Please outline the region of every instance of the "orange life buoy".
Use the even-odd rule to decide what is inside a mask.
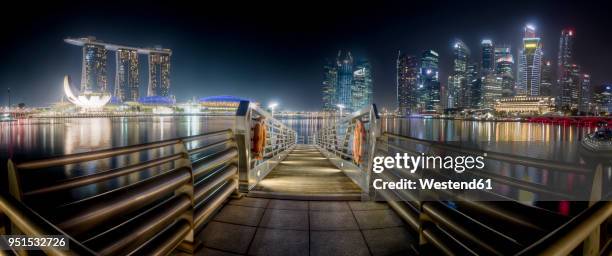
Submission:
[[[362,158],[362,153],[363,149],[362,148],[363,142],[365,139],[365,128],[363,124],[360,120],[356,120],[353,139],[353,161],[357,164],[358,164],[362,163],[363,159]]]
[[[263,158],[263,157],[266,141],[266,137],[267,131],[265,123],[261,122],[257,123],[256,123],[253,129],[252,148],[253,157],[258,160],[264,159]]]

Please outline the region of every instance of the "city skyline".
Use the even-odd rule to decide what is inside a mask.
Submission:
[[[25,36],[16,41],[3,42],[12,50],[1,69],[0,85],[4,88],[11,87],[13,102],[24,102],[29,105],[44,106],[60,99],[62,76],[80,77],[80,51],[62,43],[63,38],[93,35],[104,41],[119,42],[130,45],[162,46],[173,49],[171,94],[176,95],[178,101],[186,101],[194,96],[233,95],[250,97],[262,102],[278,101],[283,109],[304,110],[317,110],[321,108],[322,67],[327,56],[332,56],[339,49],[348,49],[357,56],[363,56],[371,62],[374,85],[374,102],[385,108],[396,108],[396,64],[398,51],[418,56],[428,48],[439,53],[440,70],[439,81],[443,87],[448,87],[447,79],[452,73],[452,45],[455,39],[462,39],[471,49],[475,60],[480,60],[479,43],[484,39],[507,43],[512,47],[512,54],[517,56],[524,24],[531,23],[542,33],[544,56],[556,65],[560,31],[568,26],[576,29],[575,57],[582,70],[590,74],[591,85],[596,86],[612,80],[607,73],[607,59],[612,59],[612,49],[604,47],[609,35],[605,34],[606,21],[601,10],[565,3],[559,6],[549,2],[522,8],[520,3],[501,6],[516,14],[501,20],[493,20],[489,14],[482,15],[483,22],[468,16],[476,10],[469,10],[463,15],[453,17],[458,25],[476,24],[470,28],[452,24],[441,16],[450,14],[455,5],[451,3],[414,4],[413,9],[419,10],[434,6],[438,8],[433,15],[439,18],[432,23],[422,23],[427,18],[413,10],[402,16],[394,10],[397,4],[385,4],[373,6],[362,17],[354,14],[333,15],[325,12],[324,17],[333,16],[328,22],[315,21],[311,18],[301,21],[296,18],[287,20],[295,32],[286,31],[284,26],[275,25],[274,18],[246,22],[249,17],[229,22],[215,15],[205,19],[190,11],[180,18],[179,14],[184,8],[170,5],[168,13],[150,6],[151,12],[165,16],[169,22],[149,24],[155,28],[143,29],[153,19],[146,14],[118,15],[117,21],[106,21],[102,15],[115,12],[104,7],[90,15],[76,15],[77,22],[59,29],[60,25],[72,22],[67,18],[56,21],[49,15],[34,19]],[[109,60],[107,74],[109,88],[115,88],[115,62]],[[56,86],[58,93],[30,94],[34,90]],[[140,69],[140,87],[146,87],[147,72]],[[87,6],[70,7],[61,13],[76,13]],[[341,20],[348,20],[352,27],[340,28]],[[24,25],[12,25],[9,32],[19,31]],[[120,29],[115,25],[127,21],[135,21]],[[387,41],[382,43],[371,36],[378,34]],[[415,24],[422,24],[421,28],[403,29]],[[49,21],[51,29],[47,30],[41,25]],[[142,58],[138,60],[143,67],[147,60]],[[214,23],[222,23],[218,28],[211,28]],[[0,102],[6,105],[6,97],[2,97]],[[256,42],[255,46],[246,46],[249,42]],[[550,10],[558,14],[551,18]],[[280,38],[287,36],[298,37],[293,39]],[[30,58],[38,52],[40,58]],[[35,77],[26,74],[37,73]]]

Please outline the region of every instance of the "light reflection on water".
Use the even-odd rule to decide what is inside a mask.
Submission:
[[[31,119],[0,123],[0,164],[5,168],[7,158],[25,160],[130,145],[198,134],[225,129],[232,128],[235,120],[231,117],[211,117],[194,116],[190,117],[97,118],[51,119]],[[595,128],[531,123],[509,122],[484,122],[430,119],[382,119],[386,131],[428,140],[441,141],[469,147],[579,164],[604,164],[604,177],[609,180],[612,175],[612,170],[609,156],[595,155],[581,148],[580,139],[587,133],[592,132]],[[571,189],[578,184],[584,184],[591,181],[582,175],[564,174],[502,164],[494,165],[498,173],[521,180]],[[48,180],[57,180],[91,173],[145,160],[155,158],[172,153],[168,148],[139,154],[132,154],[76,166],[68,166],[48,176]],[[91,194],[138,181],[157,173],[159,169],[132,174],[94,186],[88,186],[74,193],[81,195]],[[304,136],[305,142],[318,128],[334,120],[309,118],[305,119],[285,119],[283,122],[298,131],[298,136]],[[504,194],[512,194],[524,201],[534,201],[538,199],[535,194],[522,190],[514,190],[506,185],[500,185],[497,192]]]

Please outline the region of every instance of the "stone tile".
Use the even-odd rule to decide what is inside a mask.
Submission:
[[[327,256],[325,255],[335,256],[348,255],[346,256],[370,255],[369,251],[360,231],[311,231],[310,238],[310,255],[317,256]]]
[[[304,256],[308,255],[309,245],[309,235],[308,231],[288,230],[258,228],[254,239],[249,250],[249,255],[283,255],[281,256],[287,255]]]
[[[235,253],[244,254],[247,252],[249,245],[255,233],[256,229],[255,227],[251,227],[217,222],[213,221],[208,224],[205,228],[198,236],[203,242],[203,246],[207,247]]]
[[[308,205],[308,201],[287,200],[271,200],[266,208],[273,209],[296,210],[308,210],[309,206]]]
[[[358,223],[361,229],[368,229],[383,228],[392,227],[403,226],[404,224],[400,218],[396,214],[393,210],[374,210],[372,211],[355,211],[353,212]]]
[[[232,205],[236,205],[252,207],[265,208],[270,200],[269,199],[261,198],[247,197],[245,196],[239,199],[233,199],[228,202],[228,204]]]
[[[237,254],[226,252],[220,251],[209,248],[204,247],[202,250],[196,252],[195,255],[214,256],[238,256],[241,254]],[[186,253],[185,255],[187,255]]]
[[[369,201],[362,202],[356,201],[349,201],[348,203],[350,207],[353,211],[374,210],[378,210],[389,209],[389,206],[385,203],[381,202]]]
[[[308,211],[283,210],[271,209],[267,209],[264,214],[259,226],[262,227],[280,229],[309,230]]]
[[[214,218],[214,220],[224,222],[243,225],[253,226],[257,226],[262,216],[265,209],[261,208],[247,207],[243,206],[231,205],[225,205],[221,210]]]
[[[402,227],[396,227],[394,228],[377,229],[369,230],[364,230],[363,234],[368,245],[371,251],[374,256],[383,255],[417,255],[411,248],[411,244],[415,243],[414,239],[406,228]]]
[[[310,211],[310,230],[355,230],[359,229],[359,228],[354,218],[352,213],[349,211]]]
[[[310,210],[313,211],[348,211],[350,210],[347,203],[342,201],[310,201]]]

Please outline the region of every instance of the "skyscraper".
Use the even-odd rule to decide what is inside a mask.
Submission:
[[[107,50],[103,45],[86,43],[83,46],[83,59],[82,68],[81,89],[81,93],[99,92],[108,93],[108,82],[106,65],[107,59]],[[95,40],[95,38],[91,38],[91,40]]]
[[[483,100],[483,93],[482,78],[479,73],[478,64],[476,63],[472,63],[467,66],[467,77],[469,92],[467,93],[468,97],[469,107],[477,109],[482,108]]]
[[[545,96],[553,96],[553,82],[554,82],[552,70],[553,68],[551,63],[550,60],[545,60],[543,63],[541,75],[541,84],[540,95]]]
[[[350,52],[346,52],[344,56],[340,50],[337,57],[338,78],[336,91],[337,95],[337,104],[340,104],[344,106],[347,112],[353,112],[352,106],[353,76],[353,58]]]
[[[149,80],[148,91],[147,96],[162,96],[166,97],[169,96],[170,82],[170,53],[155,52],[151,52],[148,59],[149,63]]]
[[[328,61],[324,67],[324,71],[323,92],[323,111],[332,112],[336,110],[337,100],[336,94],[338,74],[336,64],[335,62]]]
[[[592,98],[591,78],[589,74],[582,74],[580,82],[579,99],[579,103],[578,110],[586,113],[591,112]]]
[[[501,45],[495,48],[495,74],[501,78],[501,83],[502,97],[509,97],[514,95],[514,86],[515,82],[513,69],[514,65],[514,60],[513,56],[511,52],[511,47],[508,45]]]
[[[358,110],[372,103],[373,87],[372,73],[370,63],[366,61],[355,62],[350,52],[343,53],[339,50],[335,63],[329,62],[324,66],[323,97],[323,111],[334,111],[338,110],[338,105],[342,105],[347,113]]]
[[[564,68],[562,76],[563,78],[560,82],[561,91],[560,98],[560,105],[561,109],[565,110],[569,110],[578,108],[579,103],[580,83],[581,77],[580,68],[577,64],[573,64]]]
[[[118,49],[116,52],[116,66],[115,87],[114,96],[122,102],[127,101],[137,101],[139,97],[139,68],[138,51],[131,49]]]
[[[519,53],[518,82],[517,94],[524,95],[538,96],[540,91],[542,57],[542,46],[540,38],[536,36],[535,28],[531,25],[527,25],[524,30],[524,34],[522,48]]]
[[[419,62],[416,57],[405,54],[398,53],[398,58],[396,63],[397,71],[397,97],[399,112],[404,115],[415,112],[417,109],[417,90],[419,67]]]
[[[419,73],[419,90],[418,88],[419,102],[418,107],[421,111],[430,112],[440,112],[440,93],[439,70],[439,54],[432,50],[427,50],[422,54]]]
[[[484,75],[481,79],[482,79],[482,107],[487,108],[493,108],[496,101],[500,99],[502,95],[502,78],[492,73],[489,73]]]
[[[351,107],[353,111],[358,111],[371,104],[373,100],[372,95],[373,90],[372,89],[373,84],[372,77],[371,67],[368,61],[361,61],[355,65],[353,76],[352,99],[351,98],[352,107]]]
[[[564,70],[574,64],[573,57],[573,47],[574,43],[575,33],[573,29],[563,29],[561,32],[558,55],[557,70],[557,78],[560,82],[564,73]]]
[[[460,108],[469,106],[468,102],[467,73],[467,67],[470,54],[470,50],[461,40],[457,40],[453,46],[453,71],[448,81],[447,92],[447,108]]]
[[[482,53],[482,60],[481,67],[484,74],[490,73],[494,70],[495,66],[494,46],[492,40],[487,39],[483,39],[481,43]]]

